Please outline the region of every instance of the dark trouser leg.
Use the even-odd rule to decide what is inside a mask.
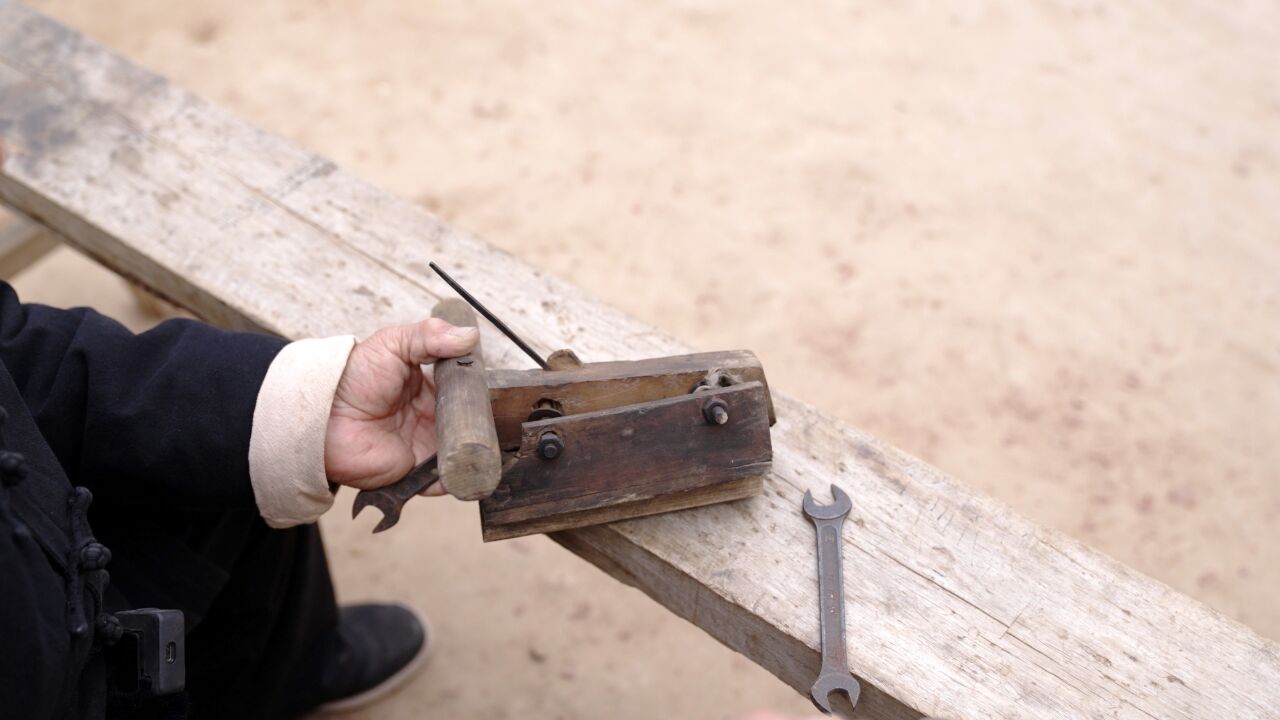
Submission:
[[[92,521],[98,536],[113,552],[108,600],[111,610],[139,607],[178,608],[187,616],[187,684],[192,718],[274,718],[288,715],[291,689],[315,673],[313,645],[331,634],[337,622],[336,602],[318,527],[305,526],[283,530],[271,530],[254,512],[176,513],[157,521],[155,514],[121,516],[103,508]]]

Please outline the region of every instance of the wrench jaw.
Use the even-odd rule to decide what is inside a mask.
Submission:
[[[846,516],[850,511],[852,507],[851,501],[847,494],[833,483],[830,488],[834,501],[831,505],[819,505],[814,499],[811,492],[806,490],[802,506],[804,512],[809,519],[830,520]]]
[[[373,533],[380,533],[398,524],[404,504],[411,498],[424,490],[438,480],[437,458],[433,455],[420,463],[399,480],[389,485],[378,488],[358,491],[352,506],[352,518],[356,517],[365,507],[372,506],[381,510],[383,517],[373,530]]]
[[[400,507],[393,502],[387,502],[386,498],[382,496],[363,491],[358,493],[352,506],[352,517],[354,518],[366,507],[373,506],[380,510],[383,516],[372,532],[376,534],[391,528],[398,522],[400,514]]]
[[[836,670],[821,673],[810,691],[810,697],[816,708],[825,714],[831,715],[830,694],[837,692],[843,692],[852,706],[856,706],[860,695],[860,684],[850,673]]]

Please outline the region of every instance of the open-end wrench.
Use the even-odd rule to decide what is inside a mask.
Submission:
[[[856,705],[860,694],[860,684],[848,670],[845,639],[844,598],[841,542],[842,524],[852,506],[850,499],[842,490],[833,484],[830,488],[835,502],[831,505],[818,505],[809,491],[805,492],[802,506],[804,513],[815,526],[819,575],[820,621],[822,665],[819,675],[810,692],[811,700],[822,713],[831,714],[829,695],[834,692],[843,691],[852,705]]]
[[[372,505],[382,511],[383,517],[373,530],[374,533],[382,532],[395,525],[399,520],[402,508],[407,501],[420,493],[439,479],[437,471],[437,457],[434,455],[411,470],[406,476],[388,486],[371,490],[361,490],[356,497],[352,507],[352,518],[356,516],[366,507]]]

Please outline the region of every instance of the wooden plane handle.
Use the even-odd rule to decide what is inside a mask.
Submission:
[[[461,500],[476,500],[490,496],[500,482],[502,469],[501,457],[487,382],[487,374],[480,345],[478,341],[472,352],[460,358],[438,360],[435,365],[437,441],[440,482],[447,492]],[[440,301],[432,310],[432,317],[443,319],[456,326],[476,326],[476,318],[471,308],[461,299],[451,298]]]

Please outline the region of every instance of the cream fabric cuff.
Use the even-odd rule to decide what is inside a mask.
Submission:
[[[257,506],[262,517],[271,527],[282,528],[315,522],[334,503],[334,496],[327,479],[324,463],[324,443],[335,391],[356,340],[354,336],[338,336],[329,338],[300,340],[286,345],[270,364],[256,401],[249,450],[249,469]]]

